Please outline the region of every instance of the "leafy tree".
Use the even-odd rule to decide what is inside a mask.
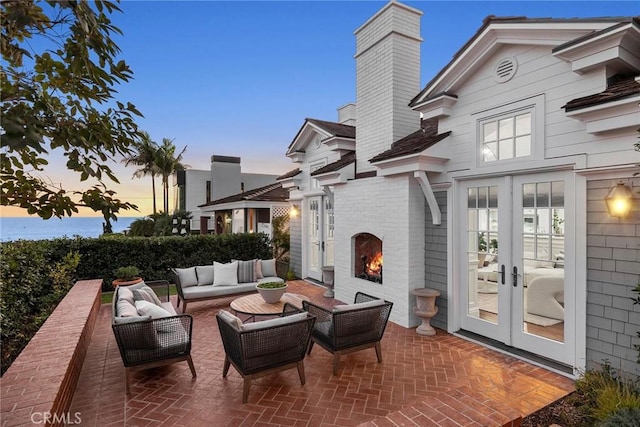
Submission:
[[[157,212],[156,201],[155,178],[158,174],[158,171],[155,162],[159,148],[156,142],[153,142],[148,132],[142,132],[140,140],[136,141],[133,145],[133,152],[124,158],[124,162],[126,166],[134,165],[142,167],[134,172],[133,177],[138,178],[145,176],[151,176],[152,182],[153,210],[154,216]]]
[[[2,55],[0,66],[0,97],[2,120],[0,131],[1,144],[0,159],[0,205],[22,207],[30,214],[36,214],[44,218],[70,216],[78,211],[78,207],[87,207],[103,214],[105,220],[114,219],[119,210],[136,209],[135,205],[114,198],[115,192],[108,189],[105,182],[118,181],[107,162],[129,153],[129,146],[140,136],[134,119],[141,114],[132,103],[115,100],[116,86],[132,79],[132,72],[125,62],[116,58],[120,51],[111,36],[122,33],[109,19],[110,14],[121,11],[112,1],[100,0],[90,3],[85,0],[70,1],[6,0],[1,3],[0,18],[0,48]],[[78,175],[81,182],[90,180],[89,188],[68,191],[47,178],[52,167],[48,165],[47,155],[54,152],[63,153],[67,160],[66,168]]]
[[[183,170],[189,166],[182,164],[183,155],[186,150],[186,145],[177,156],[176,153],[176,147],[171,139],[164,138],[158,150],[155,162],[158,174],[162,176],[163,192],[163,206],[164,212],[169,212],[169,177],[179,170]]]
[[[289,215],[284,214],[273,218],[272,223],[272,240],[271,238],[274,258],[278,260],[287,260],[289,255],[290,246]]]

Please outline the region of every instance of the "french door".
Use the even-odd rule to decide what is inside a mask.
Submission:
[[[463,230],[456,252],[460,306],[461,310],[460,324],[461,328],[526,351],[566,364],[573,365],[575,356],[575,325],[573,319],[575,315],[574,236],[573,222],[575,205],[572,178],[570,174],[557,172],[544,174],[514,176],[468,181],[459,184],[457,194],[457,230]]]
[[[319,281],[323,281],[322,272],[322,266],[334,266],[334,213],[332,201],[328,196],[315,196],[307,199],[308,208],[307,225],[307,276]]]

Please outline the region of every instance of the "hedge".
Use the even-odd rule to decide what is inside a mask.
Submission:
[[[49,240],[4,242],[0,244],[0,298],[2,325],[2,374],[6,370],[71,287],[75,280],[92,279],[103,279],[102,291],[113,291],[114,272],[117,268],[132,265],[140,269],[145,280],[170,279],[169,272],[171,268],[210,264],[216,261],[225,263],[233,259],[267,259],[272,257],[272,251],[268,237],[263,234],[228,234],[224,235],[194,235],[183,237],[130,237],[115,235],[98,238],[65,238]]]

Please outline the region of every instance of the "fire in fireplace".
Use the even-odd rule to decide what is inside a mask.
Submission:
[[[366,233],[355,234],[354,251],[354,275],[359,278],[377,283],[382,283],[383,273],[383,264],[382,241],[374,235]]]

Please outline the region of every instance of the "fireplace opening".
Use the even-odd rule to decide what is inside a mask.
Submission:
[[[360,233],[355,236],[354,253],[354,275],[359,278],[377,283],[382,283],[383,273],[383,264],[382,241],[374,235],[367,233]]]

